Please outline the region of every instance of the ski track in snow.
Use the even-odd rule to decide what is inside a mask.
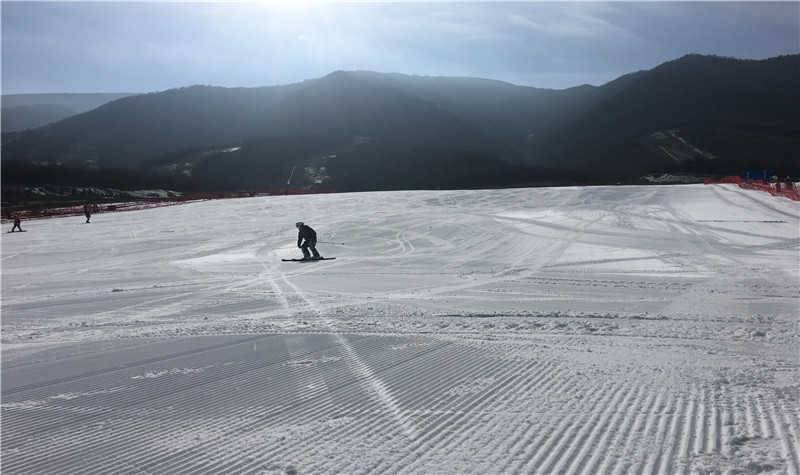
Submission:
[[[787,200],[725,184],[634,187],[577,187],[504,190],[387,192],[230,199],[98,216],[90,226],[73,217],[28,221],[27,234],[2,234],[2,473],[447,473],[800,473],[800,362],[797,354],[800,306],[800,206]],[[279,259],[296,256],[294,221],[309,222],[320,234],[319,250],[337,261],[286,264]]]

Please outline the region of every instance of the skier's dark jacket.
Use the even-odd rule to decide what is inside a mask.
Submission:
[[[315,246],[317,238],[316,233],[310,226],[304,224],[297,229],[299,229],[298,236],[298,248],[305,238],[306,242]]]

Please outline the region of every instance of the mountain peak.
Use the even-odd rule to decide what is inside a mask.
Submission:
[[[320,79],[325,80],[336,80],[351,79],[355,76],[354,71],[342,70],[335,70],[321,77]]]

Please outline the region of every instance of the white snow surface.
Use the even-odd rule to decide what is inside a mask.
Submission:
[[[457,191],[415,191],[242,198],[93,216],[91,225],[76,217],[25,221],[26,233],[2,234],[2,473],[367,473],[800,473],[800,364],[798,350],[800,208],[797,203],[729,185],[681,185]],[[320,252],[337,260],[306,263],[281,262],[281,258],[297,257],[295,222],[302,220],[318,230]]]

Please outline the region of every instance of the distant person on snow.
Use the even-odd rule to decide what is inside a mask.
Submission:
[[[306,225],[302,222],[297,222],[296,226],[298,229],[298,240],[297,245],[302,250],[305,260],[315,259],[321,259],[321,257],[316,249],[317,238],[316,233],[310,226]],[[313,254],[313,259],[309,252],[309,248]]]
[[[91,205],[87,202],[83,207],[85,218],[86,216],[86,222],[84,223],[90,223],[91,213],[92,213],[91,206]]]
[[[21,220],[19,216],[20,215],[15,214],[13,218],[13,226],[11,231],[9,232],[14,232],[17,228],[20,232],[24,232],[23,231],[21,227]]]

